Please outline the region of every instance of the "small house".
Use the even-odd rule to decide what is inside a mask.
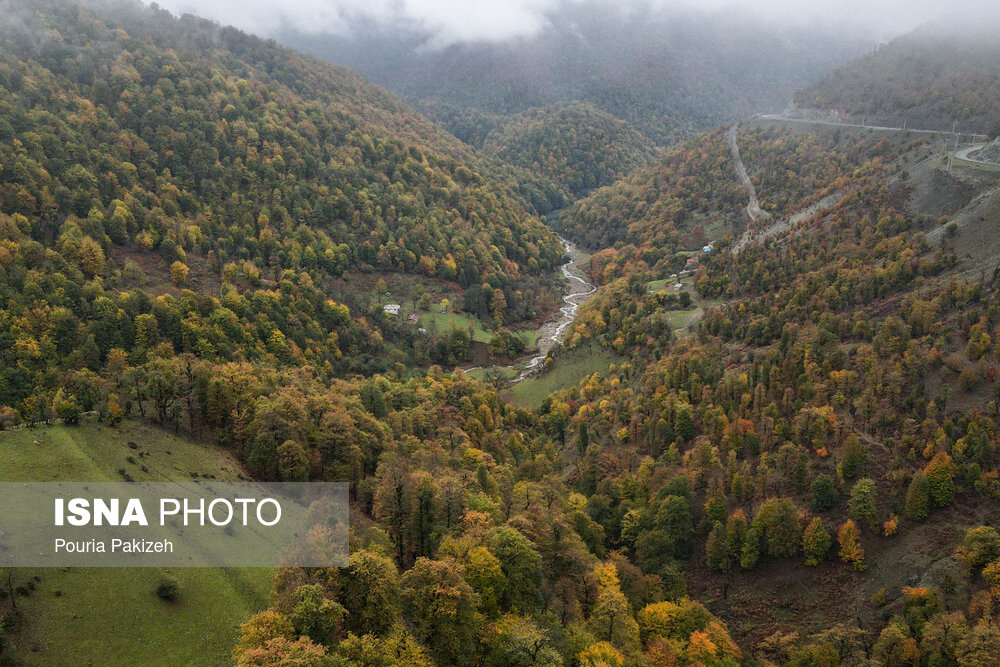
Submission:
[[[683,284],[681,283],[676,283],[674,286],[674,290],[676,291],[680,291],[683,287]]]
[[[694,270],[698,266],[699,262],[699,256],[691,256],[686,261],[685,268],[690,270]]]
[[[401,306],[400,304],[387,304],[383,306],[383,311],[387,314],[397,316],[400,314]]]

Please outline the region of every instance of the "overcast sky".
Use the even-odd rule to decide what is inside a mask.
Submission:
[[[175,13],[189,12],[265,36],[273,35],[283,27],[307,33],[345,33],[345,16],[369,18],[376,21],[424,28],[437,36],[437,42],[443,44],[465,40],[498,40],[534,34],[545,26],[547,13],[562,0],[157,0],[161,6]],[[713,11],[737,8],[761,14],[770,19],[783,22],[820,21],[867,27],[880,36],[888,38],[948,14],[959,15],[971,12],[996,12],[996,0],[613,0],[605,1],[620,6],[632,2],[646,2],[658,6],[696,8]]]

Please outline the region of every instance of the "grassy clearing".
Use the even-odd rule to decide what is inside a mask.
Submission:
[[[514,385],[511,390],[514,402],[527,407],[539,407],[546,396],[555,391],[576,385],[584,377],[593,373],[606,371],[610,364],[620,362],[621,358],[614,354],[595,345],[587,347],[577,348],[560,356],[551,370],[541,375],[528,378]]]
[[[667,311],[664,315],[673,330],[682,329],[686,330],[693,315],[699,311],[696,307],[688,310],[679,310]]]
[[[23,626],[11,638],[16,657],[25,664],[122,665],[150,664],[231,665],[231,651],[237,637],[239,624],[267,605],[274,572],[266,568],[45,568],[17,570],[16,578],[24,581],[37,574],[42,580],[31,596],[18,600],[24,615]],[[130,422],[117,429],[90,423],[75,427],[57,426],[0,432],[0,481],[121,481],[120,468],[139,481],[190,480],[190,474],[213,475],[220,480],[236,481],[242,474],[237,461],[220,449],[204,446],[141,423]],[[181,584],[181,595],[175,603],[164,602],[155,596],[154,587],[167,572]],[[139,448],[132,450],[127,443],[135,442]]]
[[[475,342],[488,343],[493,337],[493,333],[485,328],[478,319],[467,315],[456,313],[425,312],[419,316],[419,326],[439,335],[444,335],[455,329],[467,331],[472,327],[472,337]]]
[[[539,329],[515,329],[511,331],[524,341],[526,346],[526,351],[530,351],[537,350],[539,334]]]

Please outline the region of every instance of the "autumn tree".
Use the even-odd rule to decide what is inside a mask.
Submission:
[[[877,488],[875,482],[870,478],[862,478],[855,483],[851,491],[848,503],[850,516],[858,522],[865,523],[874,530],[878,528],[878,512],[876,504],[876,494]]]
[[[832,543],[831,537],[824,527],[821,519],[816,517],[807,525],[803,533],[803,552],[806,556],[805,565],[814,566],[825,560],[830,547]]]
[[[588,620],[588,628],[600,641],[606,641],[627,654],[632,652],[638,647],[639,629],[627,600],[621,591],[618,576],[613,565],[606,564],[596,566],[593,573],[597,580],[597,598]]]
[[[860,532],[853,520],[849,519],[840,527],[838,533],[839,555],[843,562],[851,564],[854,569],[859,571],[865,569],[864,556],[860,541]]]
[[[452,560],[435,561],[422,557],[417,559],[413,567],[402,576],[401,589],[406,617],[411,620],[416,635],[438,659],[447,662],[465,662],[474,650],[474,641],[480,622],[476,614],[477,596],[464,577],[464,568]]]
[[[924,471],[918,470],[914,475],[908,487],[905,503],[905,510],[908,517],[918,521],[926,519],[929,513],[930,507],[930,484],[927,476]]]

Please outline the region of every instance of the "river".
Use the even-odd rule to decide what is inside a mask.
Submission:
[[[544,324],[538,329],[537,354],[526,361],[522,361],[506,367],[493,366],[485,367],[489,370],[512,371],[516,373],[510,383],[517,383],[527,378],[543,364],[550,350],[563,342],[563,335],[575,319],[580,306],[592,297],[598,288],[587,280],[579,266],[580,255],[574,244],[560,237],[569,260],[561,266],[561,273],[566,279],[566,290],[562,297],[564,305],[559,308],[559,317]]]

